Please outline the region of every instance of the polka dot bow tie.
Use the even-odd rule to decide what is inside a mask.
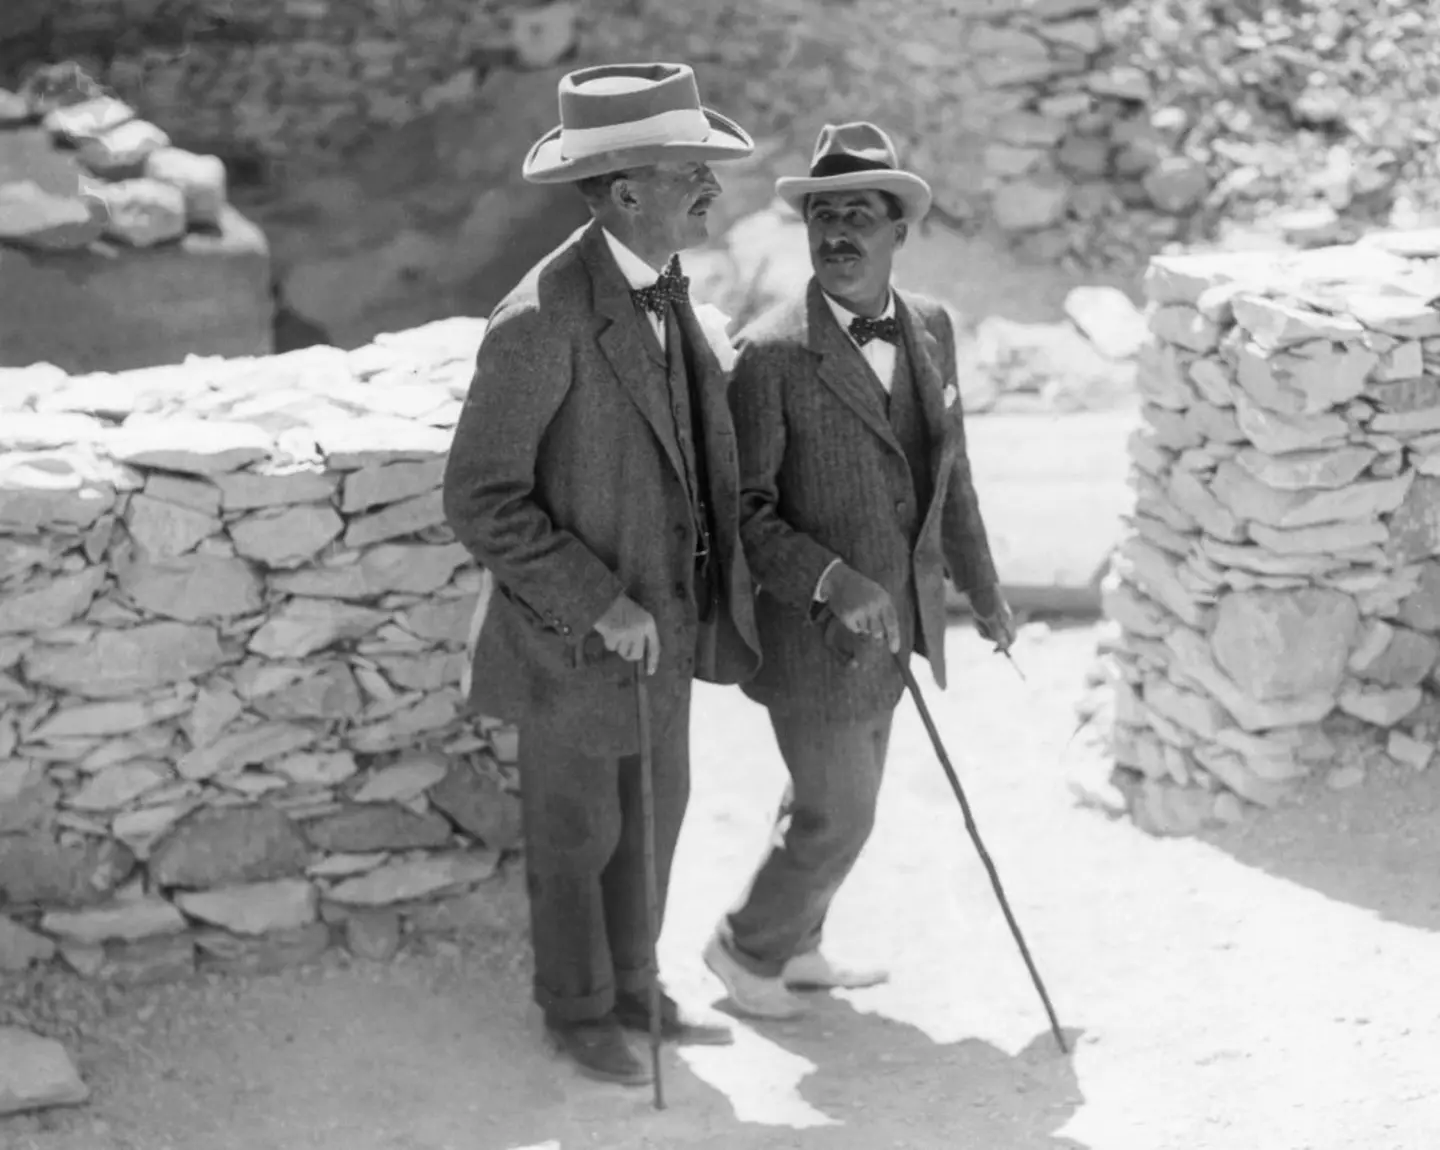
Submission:
[[[674,256],[652,286],[632,290],[632,297],[640,307],[663,319],[669,306],[688,302],[689,278],[682,274],[679,256]]]
[[[897,346],[900,338],[900,329],[897,319],[890,317],[876,320],[864,317],[855,317],[850,323],[848,329],[850,335],[861,348],[873,339],[878,339]]]

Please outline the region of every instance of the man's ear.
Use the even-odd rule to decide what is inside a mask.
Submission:
[[[628,178],[623,177],[615,180],[611,185],[610,190],[612,203],[623,212],[632,213],[638,210],[640,205],[634,187]]]
[[[897,249],[903,247],[908,236],[908,224],[904,221],[895,223],[896,235],[895,246]]]

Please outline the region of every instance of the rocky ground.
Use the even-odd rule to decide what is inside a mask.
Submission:
[[[1075,1051],[1060,1057],[912,707],[901,708],[875,839],[836,906],[830,940],[841,957],[891,966],[891,986],[818,1001],[808,1021],[740,1028],[736,1047],[667,1057],[670,1109],[655,1115],[646,1094],[587,1085],[541,1052],[526,995],[523,891],[512,871],[476,896],[456,933],[382,966],[338,958],[278,976],[108,991],[67,979],[5,985],[0,1024],[19,1022],[68,1041],[93,1092],[87,1106],[0,1122],[0,1144],[15,1150],[225,1150],[262,1147],[386,1150],[554,1150],[663,1148],[850,1150],[970,1146],[1010,1150],[1429,1150],[1440,1122],[1436,1083],[1440,903],[1433,877],[1440,862],[1440,774],[1373,780],[1359,791],[1312,793],[1301,804],[1195,840],[1156,840],[1077,802],[1067,780],[1087,772],[1086,738],[1071,742],[1074,702],[1094,653],[1095,630],[1031,627],[1016,648],[1024,683],[961,627],[950,637],[957,679],[948,695],[928,694]],[[682,847],[662,962],[678,995],[703,1007],[719,993],[697,958],[708,929],[738,890],[763,843],[782,771],[762,715],[733,690],[702,689],[696,714],[696,797]]]

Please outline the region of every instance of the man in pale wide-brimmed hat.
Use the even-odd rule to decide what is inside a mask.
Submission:
[[[793,988],[855,988],[882,980],[885,972],[844,969],[820,949],[830,902],[858,857],[872,827],[893,714],[904,688],[894,657],[927,656],[938,685],[945,685],[946,576],[968,595],[979,631],[1003,650],[1013,642],[1014,624],[1002,597],[967,459],[951,318],[939,303],[892,287],[893,256],[931,206],[931,189],[921,177],[900,168],[891,138],[872,123],[827,125],[819,135],[808,176],[778,180],[776,192],[805,218],[814,275],[803,294],[779,305],[741,333],[731,393],[741,460],[741,540],[760,590],[755,607],[764,663],[743,690],[766,707],[791,780],[772,847],[737,908],[721,924],[704,955],[740,1012],[759,1017],[792,1017],[804,1009]]]
[[[486,571],[472,629],[468,697],[478,712],[517,723],[536,998],[550,1036],[585,1074],[637,1086],[651,1077],[624,1034],[649,1025],[650,940],[646,928],[635,664],[647,673],[652,720],[656,867],[662,906],[689,787],[688,724],[692,677],[734,683],[752,674],[759,660],[748,571],[738,539],[738,474],[719,338],[697,320],[676,255],[706,240],[708,207],[721,190],[709,164],[748,155],[754,144],[736,124],[701,105],[692,69],[671,63],[592,67],[565,76],[559,84],[561,124],[533,145],[522,170],[531,183],[575,183],[594,219],[535,267],[493,311],[452,446],[444,486],[447,521]],[[729,1030],[688,1020],[668,996],[663,999],[662,1034],[676,1042],[728,1043]]]

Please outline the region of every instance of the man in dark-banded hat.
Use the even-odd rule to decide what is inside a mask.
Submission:
[[[795,988],[854,988],[881,980],[884,972],[843,969],[820,948],[827,910],[869,836],[902,678],[893,657],[927,656],[937,682],[944,687],[945,577],[967,593],[980,631],[1003,650],[1014,638],[1013,621],[1002,597],[967,459],[951,318],[938,303],[892,287],[893,257],[931,203],[931,190],[920,176],[900,169],[891,139],[874,124],[859,122],[823,128],[807,176],[781,179],[776,189],[806,220],[814,276],[805,291],[756,320],[742,335],[731,389],[741,468],[741,535],[760,591],[755,612],[765,662],[744,691],[766,707],[791,781],[776,840],[739,905],[722,923],[704,955],[739,1011],[758,1017],[791,1017],[804,1009]]]
[[[537,1000],[549,1035],[586,1075],[636,1086],[651,1080],[624,1033],[647,1028],[651,944],[646,925],[635,664],[647,673],[652,720],[656,868],[662,905],[689,787],[688,722],[692,678],[734,683],[752,675],[759,661],[752,611],[753,591],[738,536],[738,467],[719,351],[693,309],[677,254],[707,239],[707,211],[721,189],[709,165],[750,154],[753,142],[738,125],[701,105],[692,70],[675,64],[601,66],[573,72],[559,83],[561,123],[533,146],[522,169],[529,182],[575,184],[594,219],[528,273],[492,314],[451,450],[444,487],[446,518],[485,570],[486,583],[473,623],[468,695],[476,710],[517,724]],[[729,1042],[729,1030],[688,1020],[669,996],[662,999],[662,1034],[676,1042]]]

